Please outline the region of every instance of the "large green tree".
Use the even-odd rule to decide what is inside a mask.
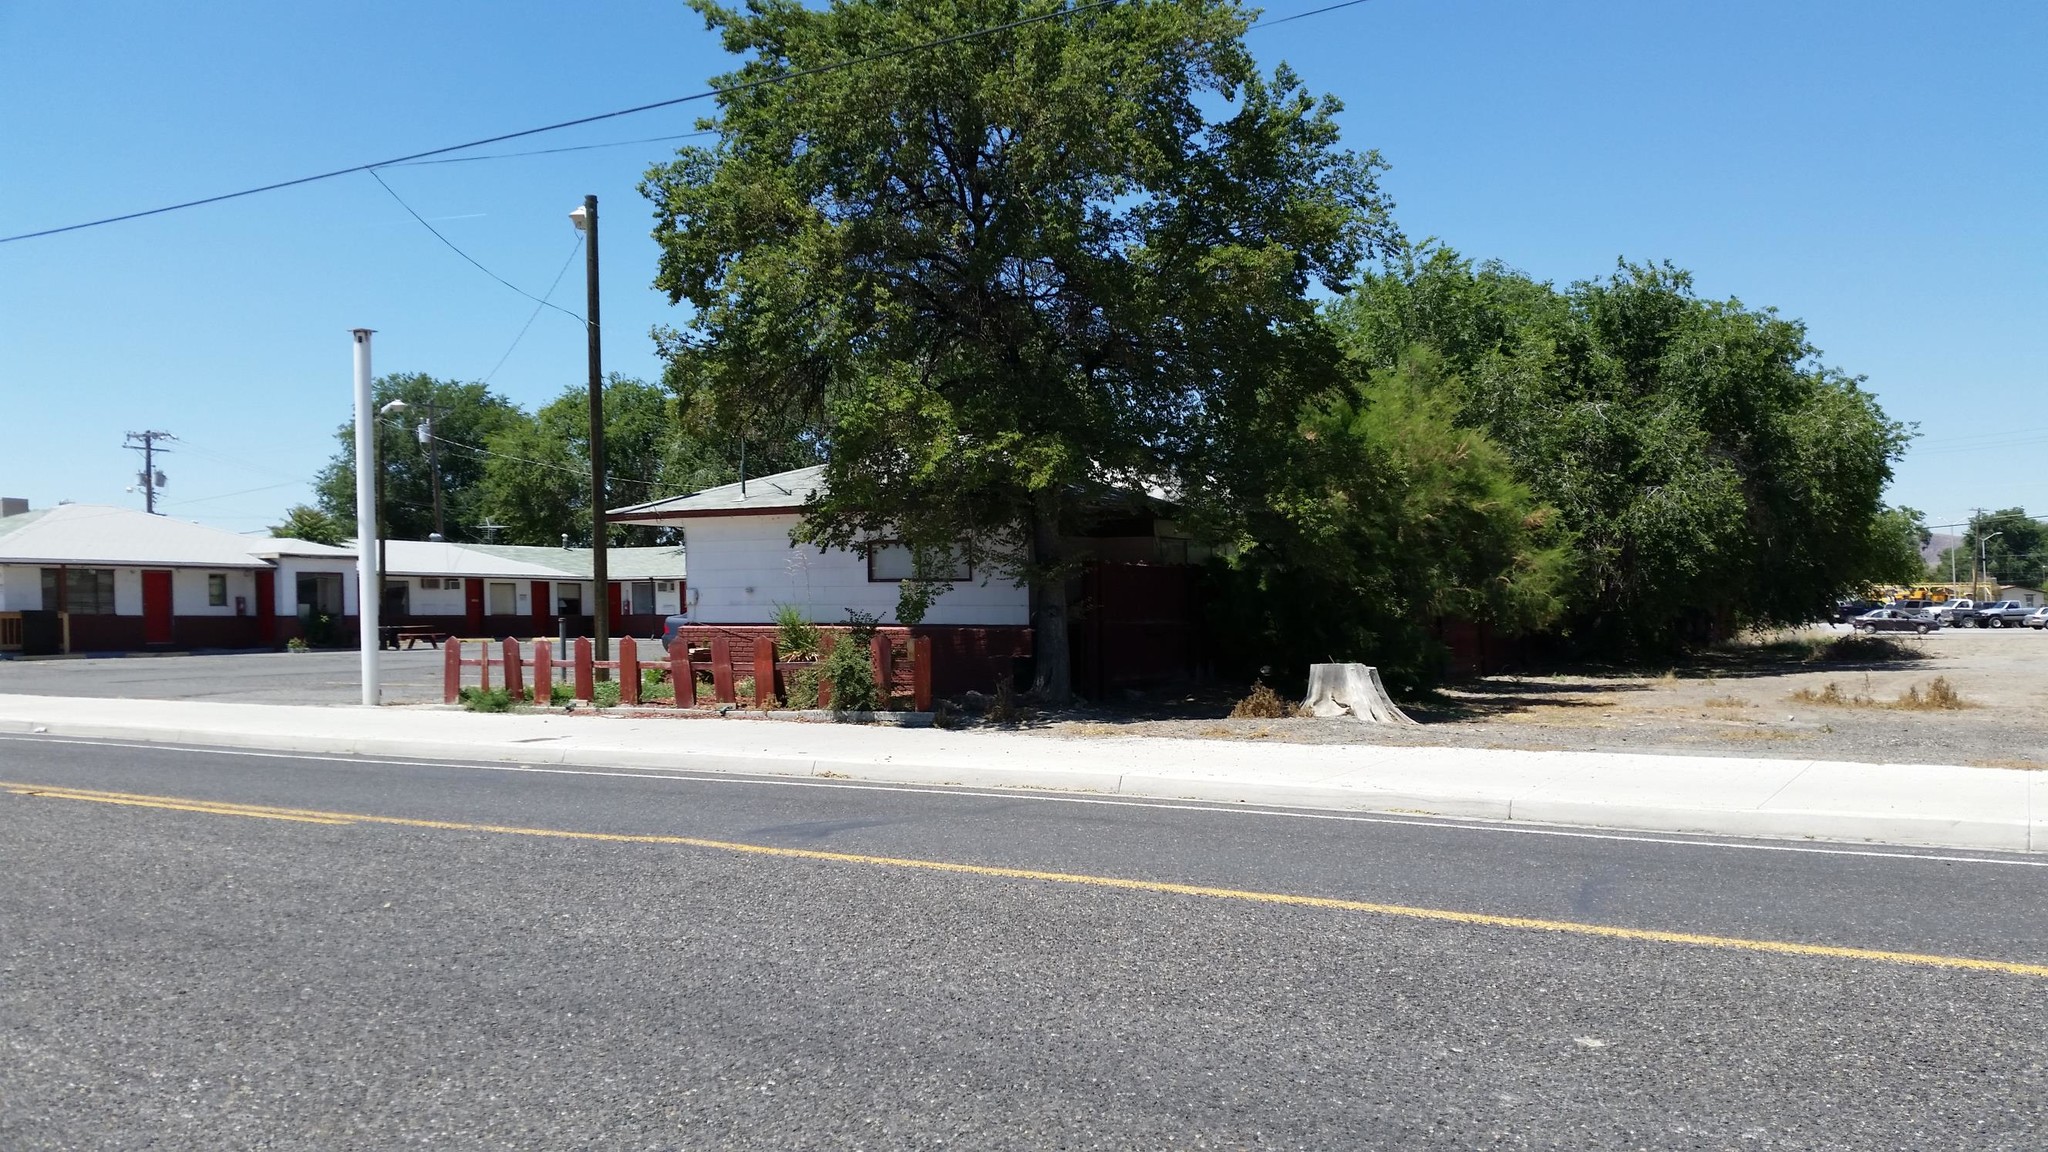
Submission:
[[[1419,344],[1390,367],[1360,372],[1356,380],[1304,405],[1295,424],[1259,448],[1265,459],[1252,488],[1200,506],[1227,518],[1232,543],[1220,568],[1222,621],[1232,650],[1251,654],[1292,683],[1313,662],[1363,660],[1376,664],[1396,689],[1419,687],[1438,676],[1444,651],[1435,626],[1446,618],[1484,623],[1509,636],[1545,627],[1562,615],[1573,558],[1556,509],[1545,506],[1518,480],[1506,455],[1482,430],[1457,425],[1456,385],[1439,354]]]
[[[1971,579],[1973,573],[1981,573],[1981,579],[1994,583],[2039,586],[2048,581],[2048,526],[2028,515],[2022,506],[1974,514],[1956,551],[1956,570],[1963,580]],[[1944,561],[1936,566],[1944,573],[1938,579],[1947,580],[1948,563]]]
[[[509,423],[492,436],[482,484],[482,508],[502,529],[497,539],[509,543],[554,544],[565,534],[578,546],[590,544],[590,472],[588,391],[584,386],[571,386],[527,420]],[[685,411],[683,399],[661,386],[614,374],[607,382],[602,399],[606,437],[608,509],[697,490],[736,479],[738,444],[715,445],[703,435],[704,420]],[[667,531],[639,525],[608,524],[608,541],[615,544],[648,544],[662,541]]]
[[[1609,277],[1557,290],[1497,266],[1477,266],[1442,248],[1422,248],[1392,262],[1334,310],[1348,349],[1372,366],[1392,365],[1410,345],[1442,350],[1459,379],[1460,420],[1488,431],[1538,498],[1556,506],[1576,545],[1581,582],[1572,595],[1568,625],[1583,642],[1614,653],[1668,649],[1730,624],[1789,624],[1813,618],[1834,598],[1864,583],[1883,564],[1882,495],[1910,433],[1886,415],[1859,381],[1821,365],[1802,325],[1775,312],[1696,297],[1687,274],[1665,265],[1622,264]]]
[[[651,170],[643,188],[656,207],[660,289],[693,309],[686,328],[663,336],[675,377],[704,391],[724,428],[775,437],[810,428],[827,454],[828,495],[809,511],[806,538],[854,549],[885,534],[932,555],[965,543],[982,565],[1029,586],[1038,652],[1036,690],[1056,703],[1069,696],[1066,581],[1080,559],[1067,544],[1114,489],[1231,467],[1215,433],[1236,418],[1290,421],[1304,396],[1331,383],[1314,369],[1322,341],[1311,291],[1336,287],[1392,231],[1374,181],[1379,161],[1338,148],[1334,102],[1307,94],[1289,70],[1263,75],[1241,41],[1251,12],[1228,0],[1137,0],[1105,8],[1056,0],[845,0],[817,10],[791,0],[755,0],[744,11],[691,0],[743,65],[720,80],[719,142]],[[1036,17],[1051,17],[983,36],[973,32]]]
[[[515,405],[482,384],[442,380],[423,373],[389,374],[373,382],[373,407],[380,410],[391,401],[402,400],[408,407],[378,417],[376,429],[384,472],[384,515],[387,536],[399,539],[425,539],[434,529],[432,452],[418,433],[432,407],[447,540],[485,542],[481,484],[489,454],[486,445],[496,433],[531,419]],[[350,535],[356,534],[354,423],[338,426],[335,436],[342,447],[320,473],[315,485],[316,506]]]

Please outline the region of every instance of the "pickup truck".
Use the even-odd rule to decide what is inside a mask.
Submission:
[[[1964,626],[1976,606],[1975,601],[1969,598],[1961,598],[1930,606],[1928,611],[1940,624],[1953,627]]]
[[[1951,618],[1951,623],[1957,626],[1970,625],[1978,627],[2001,628],[2011,626],[2020,626],[2031,610],[2015,600],[2004,600],[1985,604],[1972,609],[1966,617],[1959,609]]]

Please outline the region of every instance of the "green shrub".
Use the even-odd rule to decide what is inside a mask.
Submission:
[[[776,646],[780,657],[790,660],[808,660],[817,658],[822,646],[822,634],[818,626],[807,619],[796,605],[781,604],[776,606],[775,617],[777,631]]]
[[[621,700],[621,685],[615,680],[604,680],[596,682],[593,688],[594,703],[597,708],[610,708],[618,706]]]
[[[668,701],[674,699],[674,691],[667,669],[651,669],[642,670],[642,684],[641,695],[643,700],[652,701]]]
[[[459,698],[464,708],[470,711],[488,713],[501,713],[509,711],[513,702],[508,691],[503,688],[494,688],[487,691],[476,687],[465,687],[460,690]]]
[[[814,709],[818,706],[819,690],[822,674],[818,669],[803,669],[786,674],[783,680],[789,708],[801,710]]]
[[[574,691],[572,685],[564,682],[555,682],[550,685],[548,703],[552,705],[563,705],[574,701]],[[530,687],[524,690],[524,698],[528,703],[536,702],[537,690]]]
[[[871,614],[849,610],[847,631],[835,644],[822,665],[823,676],[831,686],[831,706],[834,712],[879,710],[886,703],[874,676],[871,658],[871,644],[878,628],[878,618]]]

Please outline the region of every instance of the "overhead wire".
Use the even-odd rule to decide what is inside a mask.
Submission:
[[[446,237],[414,209],[388,185],[375,169],[370,169],[368,173],[402,208],[453,252],[498,283],[545,308],[552,308],[576,320],[579,324],[588,323],[582,316],[554,304],[519,287],[482,264]]]
[[[547,301],[559,285],[584,243],[583,234],[579,232],[569,254],[545,294],[542,303],[536,305],[506,350],[483,380],[484,385],[488,385],[519,345],[543,309],[548,306]]]
[[[188,209],[449,154],[493,144],[771,86],[882,61],[1049,21],[1062,20],[1120,4],[1123,0],[1096,0],[1087,3],[849,59],[710,89],[668,99],[483,138],[168,205],[4,237],[0,237],[0,244],[71,232]]]

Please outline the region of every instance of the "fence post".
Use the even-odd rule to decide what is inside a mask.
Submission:
[[[491,681],[490,670],[491,666],[490,653],[490,645],[488,640],[479,640],[480,691],[487,694],[491,689]]]
[[[870,641],[871,670],[875,680],[879,710],[887,710],[890,701],[893,673],[893,640],[878,632]]]
[[[711,644],[714,695],[717,702],[729,704],[737,702],[730,639],[722,634],[713,638]]]
[[[444,704],[456,704],[460,698],[461,676],[461,662],[460,641],[451,636],[443,646],[444,656]]]
[[[696,703],[694,671],[690,659],[688,644],[680,634],[672,639],[668,653],[668,662],[674,693],[673,702],[675,707],[694,707]]]
[[[770,698],[780,698],[781,692],[777,681],[775,664],[777,656],[774,639],[765,635],[756,637],[754,643],[754,706],[763,709]]]
[[[554,679],[552,653],[549,643],[545,638],[537,638],[534,643],[533,675],[534,683],[534,701],[537,706],[546,707],[551,705]]]
[[[520,647],[517,640],[507,636],[502,642],[502,647],[504,662],[504,680],[507,693],[511,700],[516,703],[522,700],[524,696],[521,655]]]
[[[832,685],[830,679],[823,675],[824,659],[830,656],[838,641],[838,634],[831,632],[821,633],[818,655],[821,661],[813,667],[817,677],[817,698],[816,707],[820,709],[829,709],[832,704]]]
[[[932,671],[932,660],[933,642],[930,636],[916,636],[911,641],[912,655],[913,705],[916,711],[927,712],[933,708]]]
[[[594,701],[594,672],[590,637],[576,637],[574,647],[574,688],[575,698],[587,702]]]
[[[618,670],[622,704],[637,705],[641,703],[641,678],[635,637],[629,636],[620,637],[618,652]]]

